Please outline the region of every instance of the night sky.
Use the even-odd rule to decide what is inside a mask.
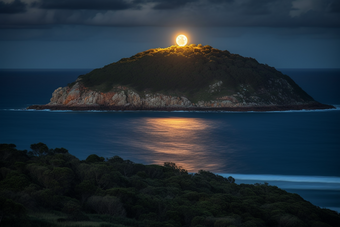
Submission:
[[[17,69],[38,68],[97,68],[148,49],[174,45],[176,35],[182,33],[188,36],[190,43],[208,45],[247,57],[252,57],[261,62],[277,68],[340,68],[340,0],[0,0],[0,69],[9,68]]]

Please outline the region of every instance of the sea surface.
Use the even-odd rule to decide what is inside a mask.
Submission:
[[[290,192],[297,193],[307,200],[318,206],[340,211],[340,69],[278,69],[289,76],[316,100],[322,103],[337,106],[335,110],[264,112],[174,112],[119,111],[115,112],[105,111],[38,111],[25,109],[28,105],[48,103],[54,89],[72,82],[80,75],[91,71],[90,69],[70,70],[0,70],[0,143],[15,143],[18,149],[29,149],[30,144],[41,142],[47,144],[50,148],[63,147],[80,159],[85,159],[90,153],[105,157],[119,156],[137,163],[149,164],[156,163],[173,162],[193,173],[203,169],[226,176],[233,176],[237,183],[262,183],[267,182],[271,185],[275,185]]]

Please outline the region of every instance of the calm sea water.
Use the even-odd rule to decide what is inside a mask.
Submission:
[[[81,160],[94,153],[107,158],[116,155],[134,162],[148,164],[154,163],[159,164],[168,161],[174,162],[192,172],[202,169],[228,176],[233,176],[237,183],[267,182],[291,192],[297,193],[307,200],[319,206],[340,211],[340,108],[340,69],[281,69],[282,72],[290,76],[308,93],[315,99],[320,102],[337,106],[337,110],[308,111],[264,112],[259,113],[251,112],[244,113],[226,112],[222,113],[204,112],[89,112],[66,111],[28,111],[24,109],[31,104],[48,104],[52,92],[59,86],[65,86],[76,79],[78,75],[86,73],[91,70],[0,70],[0,143],[15,143],[19,149],[29,149],[30,144],[40,142],[46,143],[51,148],[64,147]]]

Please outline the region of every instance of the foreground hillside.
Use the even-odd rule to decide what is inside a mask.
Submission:
[[[0,144],[0,151],[0,206],[1,226],[75,226],[130,227],[164,226],[168,227],[185,226],[199,227],[210,226],[220,227],[229,226],[317,226],[321,227],[340,226],[340,215],[333,211],[317,207],[306,201],[296,194],[289,193],[276,187],[265,184],[239,184],[231,177],[227,178],[202,170],[195,174],[191,174],[172,163],[167,162],[162,166],[137,164],[116,156],[106,159],[93,154],[82,161],[71,155],[63,148],[50,149],[43,143],[31,144],[31,152],[17,150],[13,144]]]
[[[164,48],[151,49],[137,54],[129,58],[124,58],[119,61],[94,70],[84,75],[79,76],[77,80],[66,87],[60,87],[54,91],[49,106],[59,106],[76,107],[87,106],[95,109],[99,106],[110,107],[128,107],[137,109],[173,107],[192,108],[211,108],[242,107],[298,105],[313,106],[313,108],[322,107],[322,105],[315,101],[290,78],[270,66],[258,63],[255,59],[245,57],[216,49],[210,46],[192,45],[183,47],[175,46]]]

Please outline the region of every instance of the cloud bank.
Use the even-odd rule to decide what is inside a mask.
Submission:
[[[116,26],[228,26],[267,27],[340,27],[340,0],[0,0],[0,27],[5,28],[30,27],[41,27],[72,24],[81,25]]]

